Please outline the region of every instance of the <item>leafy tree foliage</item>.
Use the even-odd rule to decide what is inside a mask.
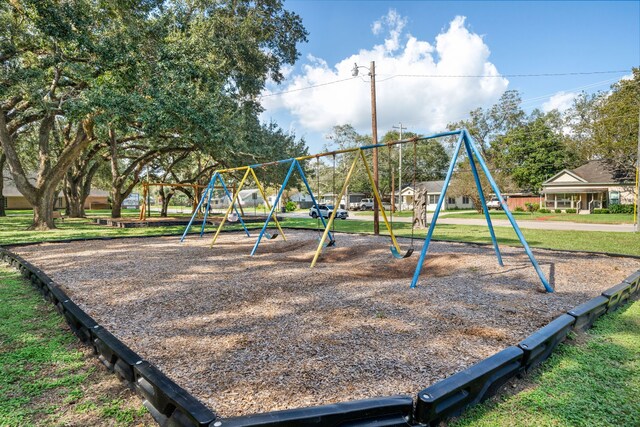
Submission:
[[[63,178],[67,175],[68,198],[78,197],[78,175],[90,175],[85,150],[96,151],[89,162],[93,165],[98,157],[110,160],[113,175],[112,196],[115,205],[127,193],[129,186],[143,166],[160,155],[196,149],[224,158],[242,154],[265,140],[252,138],[260,106],[254,100],[268,78],[278,82],[282,80],[281,65],[293,63],[298,57],[297,43],[306,41],[306,33],[298,16],[285,10],[279,0],[221,2],[212,0],[190,1],[134,0],[125,2],[30,0],[17,0],[0,5],[0,56],[3,66],[0,76],[0,143],[17,186],[34,208],[34,228],[52,228],[53,200]],[[23,154],[26,149],[36,152],[34,167],[30,167]],[[35,184],[28,179],[33,171],[36,175]]]
[[[497,137],[491,147],[492,157],[497,170],[508,174],[519,189],[536,193],[541,189],[541,183],[563,169],[574,164],[569,151],[565,146],[563,136],[554,130],[551,123],[555,117],[553,113],[545,115],[536,110],[529,121],[508,131],[505,135]]]

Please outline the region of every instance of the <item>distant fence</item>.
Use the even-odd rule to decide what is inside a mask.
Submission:
[[[507,205],[510,211],[514,211],[518,207],[526,210],[526,203],[531,203],[535,205],[539,206],[541,200],[541,196],[523,197],[512,196],[507,199]]]

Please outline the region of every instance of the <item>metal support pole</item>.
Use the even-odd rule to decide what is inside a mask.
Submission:
[[[337,210],[334,205],[334,208],[327,224],[323,233],[323,235],[319,242],[319,244],[311,264],[310,267],[313,268],[317,261],[324,246],[324,243],[329,233],[329,231],[334,220],[337,212]],[[358,156],[354,156],[354,160],[350,168],[342,188],[339,199],[341,199],[345,192],[350,180],[358,160]]]
[[[399,211],[402,212],[402,194],[401,196],[402,188],[402,148],[403,144],[398,144],[399,152],[399,176],[398,183],[399,205]],[[401,121],[398,126],[393,126],[393,128],[399,129],[399,140],[402,140],[403,132],[404,127]],[[395,203],[395,199],[394,201],[393,203]]]
[[[474,143],[473,140],[466,130],[463,130],[464,138],[475,155],[493,190],[500,202],[502,207],[527,254],[537,273],[544,287],[547,292],[554,292],[538,264],[514,218],[508,208],[501,194],[497,185],[493,179],[486,165]]]
[[[487,223],[492,240],[495,252],[500,266],[504,266],[501,256],[499,248],[492,224],[489,212],[486,203],[485,197],[481,186],[481,182],[479,177],[471,149],[468,142],[465,137],[464,145],[467,153],[474,178],[478,191],[479,196],[481,201],[481,206],[483,210]]]
[[[375,75],[375,61],[371,61],[370,67],[371,87],[371,98],[372,120],[372,138],[373,144],[377,146],[373,148],[373,175],[375,187],[378,188],[379,179],[378,164],[378,154],[377,119],[376,98]],[[383,206],[380,206],[378,201],[374,198],[374,235],[379,235],[379,209]]]
[[[215,183],[218,178],[219,178],[219,174],[215,173],[211,181],[212,183],[209,189],[208,190],[209,196],[208,194],[207,202],[205,207],[205,211],[203,217],[202,225],[201,226],[200,237],[202,237],[204,233],[206,225],[206,221],[208,217],[208,214],[210,209],[210,205],[213,194],[215,190]]]
[[[423,263],[426,256],[439,213],[444,200],[445,194],[452,176],[454,168],[464,137],[463,131],[459,131],[460,133],[453,155],[443,186],[443,188],[430,224],[427,235],[425,239],[412,281],[410,288],[415,288],[420,275]],[[414,204],[415,202],[415,192],[414,194]]]
[[[233,208],[241,190],[247,178],[252,170],[251,168],[247,168],[245,173],[232,200],[221,221],[212,240],[210,247],[213,247],[222,228],[229,214]]]
[[[250,255],[253,256],[255,253],[267,228],[269,222],[274,213],[275,210],[278,205],[281,196],[291,176],[297,162],[295,158],[291,163],[290,167],[284,180],[271,208],[270,212],[265,221],[252,250]]]
[[[268,198],[253,168],[249,168],[253,176],[257,186],[262,196],[264,201],[266,204],[268,209],[271,211],[271,207],[269,203]],[[277,215],[273,213],[272,217],[284,241],[286,241],[286,237],[277,219]],[[296,159],[288,159],[285,161],[293,161]],[[269,220],[269,217],[266,219]],[[283,163],[284,162],[278,162]]]
[[[218,175],[218,180],[221,184],[230,202],[233,200],[232,194],[229,191],[221,175]],[[240,221],[247,236],[248,237],[250,237],[250,233],[246,226],[246,225],[243,220],[241,214],[235,206],[234,205],[234,209]],[[212,188],[215,188],[215,184],[214,182],[214,187]]]
[[[203,203],[208,191],[213,188],[214,184],[214,178],[218,172],[215,172],[214,175],[207,186],[203,192],[200,200],[196,208],[193,213],[191,218],[179,242],[183,242],[202,204]]]
[[[295,162],[297,166],[298,170],[307,190],[309,193],[316,211],[316,212],[320,213],[319,206],[311,188],[304,173],[303,169],[297,159]],[[319,215],[324,228],[326,228],[327,224],[323,216],[324,215]],[[328,235],[330,241],[333,241],[334,239],[330,231]],[[334,208],[335,211],[335,205]]]

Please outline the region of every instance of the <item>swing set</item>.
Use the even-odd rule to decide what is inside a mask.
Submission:
[[[277,234],[266,233],[269,224],[272,220],[285,241],[287,240],[275,214],[275,209],[294,171],[298,171],[317,211],[320,212],[318,203],[308,182],[300,162],[314,158],[319,159],[323,157],[346,153],[355,153],[354,157],[337,200],[342,200],[357,164],[361,162],[364,167],[373,190],[373,194],[378,206],[382,206],[382,201],[365,155],[365,151],[386,146],[390,150],[393,145],[414,143],[414,175],[413,184],[415,189],[417,143],[437,138],[457,136],[457,140],[441,193],[424,241],[410,287],[416,288],[432,237],[460,151],[463,144],[468,158],[498,262],[500,266],[504,266],[481,185],[476,160],[490,184],[539,278],[546,291],[553,292],[553,288],[548,282],[499,190],[472,137],[465,128],[424,137],[419,137],[379,144],[375,144],[265,163],[225,169],[215,171],[195,211],[207,200],[207,212],[213,190],[218,181],[224,188],[230,203],[211,243],[212,248],[224,224],[233,209],[236,213],[248,237],[250,235],[236,207],[239,193],[249,176],[253,178],[270,212],[263,225],[251,252],[252,257],[256,252],[263,236],[269,239],[277,238]],[[289,169],[271,207],[263,190],[254,169],[289,163]],[[392,224],[388,219],[384,209],[380,210],[391,240],[390,250],[393,257],[399,259],[409,258],[414,251],[415,202],[412,218],[411,244],[406,253],[402,251],[394,234]],[[318,215],[325,228],[310,266],[314,267],[324,247],[335,246],[335,240],[331,230],[338,208],[334,208],[327,222],[322,214]],[[234,171],[246,171],[235,193],[232,197],[222,178],[222,174]],[[183,242],[196,216],[194,213],[180,240]],[[202,225],[200,236],[204,233],[206,214]]]

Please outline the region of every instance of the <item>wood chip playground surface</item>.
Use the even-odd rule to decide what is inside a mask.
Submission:
[[[214,247],[210,249],[211,235],[189,237],[181,244],[178,237],[138,238],[42,244],[15,248],[15,252],[46,272],[86,312],[146,360],[223,417],[401,394],[414,395],[424,388],[518,342],[559,315],[597,295],[640,268],[640,260],[582,253],[533,250],[537,260],[557,292],[547,295],[522,248],[501,247],[505,267],[499,267],[492,246],[432,242],[417,289],[409,289],[422,241],[416,239],[416,254],[402,261],[390,257],[389,238],[336,233],[337,248],[326,248],[315,269],[309,268],[320,235],[310,230],[285,230],[287,239],[263,240],[254,258],[249,256],[256,237],[247,238],[243,233],[222,233]],[[409,239],[398,239],[405,249]]]

